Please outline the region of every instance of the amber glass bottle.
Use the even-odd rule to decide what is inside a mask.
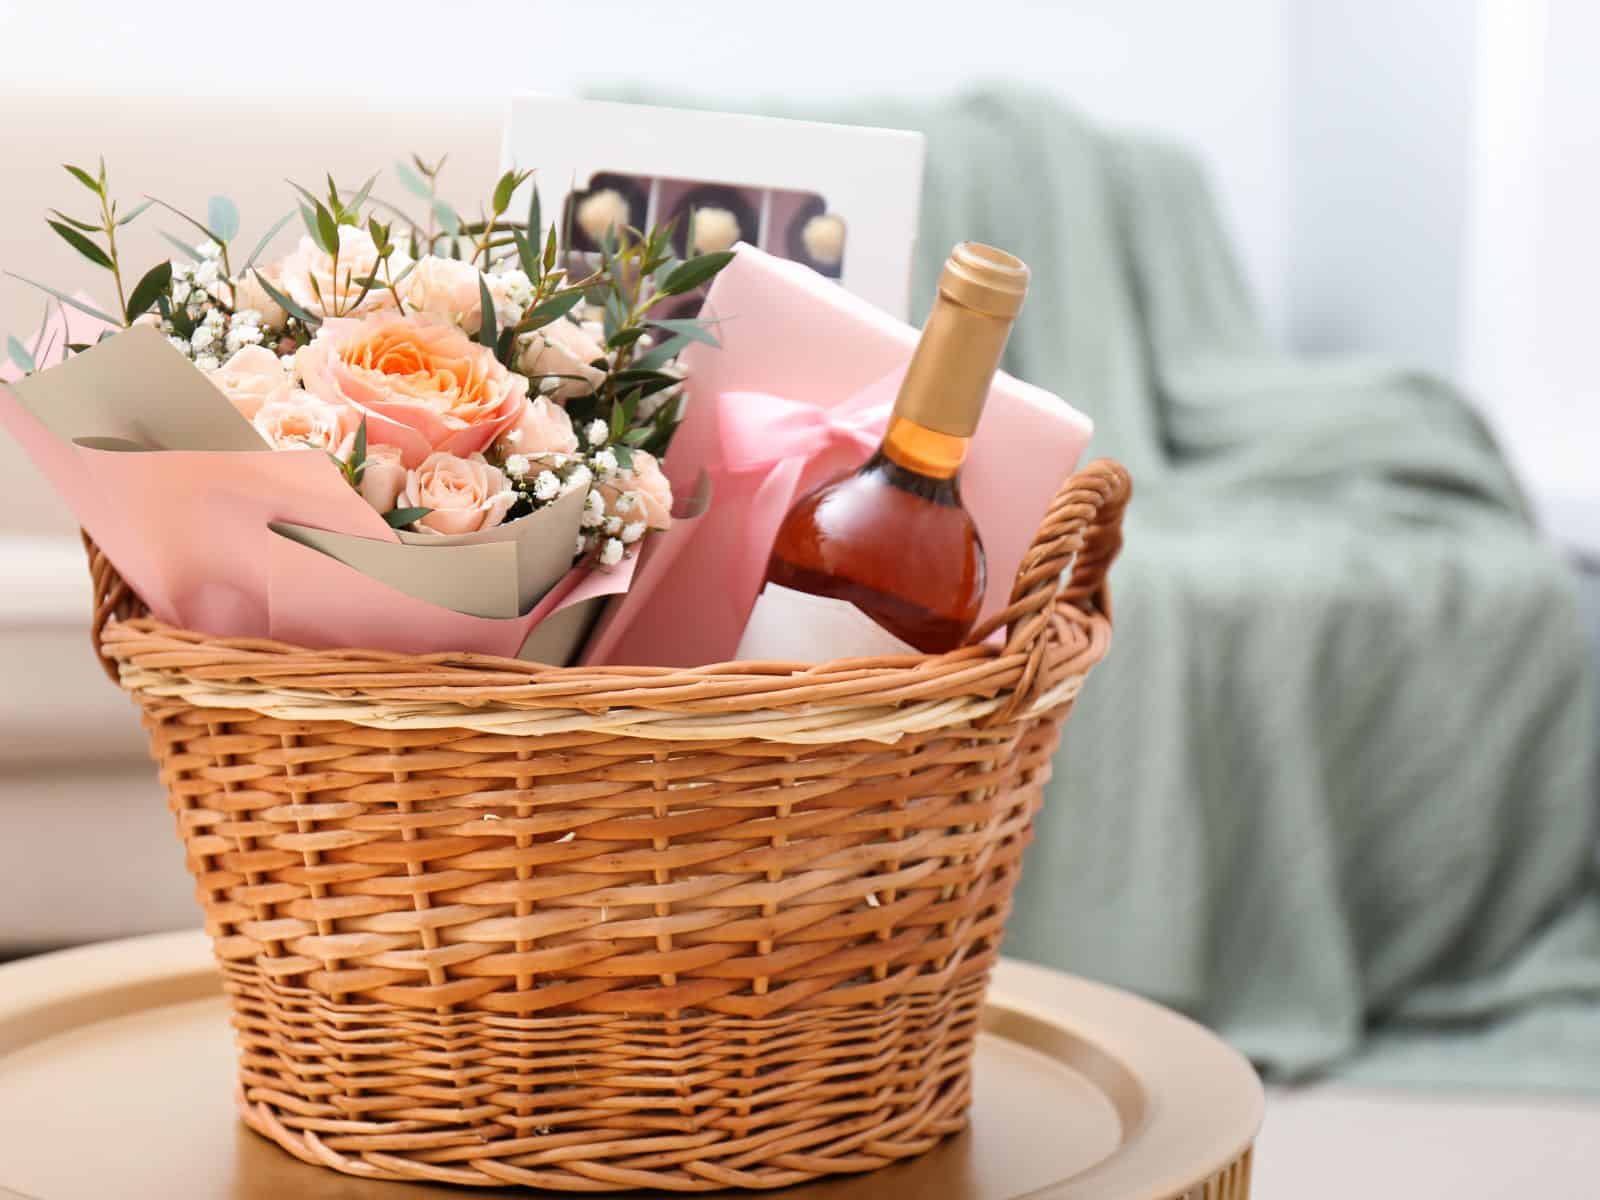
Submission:
[[[1028,281],[1028,267],[1008,253],[972,242],[956,246],[943,269],[937,296],[902,385],[881,448],[859,469],[816,488],[796,502],[781,526],[770,558],[764,603],[774,587],[849,603],[898,640],[924,653],[941,653],[958,647],[975,623],[987,585],[984,552],[975,524],[960,500],[959,474],[1013,322],[1022,305]],[[824,646],[814,657],[829,657]]]

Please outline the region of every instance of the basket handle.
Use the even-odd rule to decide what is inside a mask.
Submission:
[[[1111,459],[1098,459],[1063,481],[1018,568],[1008,607],[979,625],[969,636],[968,644],[980,643],[1000,627],[1007,628],[1006,654],[1027,652],[1029,661],[1014,696],[1014,704],[1029,699],[1040,677],[1046,646],[1045,635],[1056,603],[1061,597],[1087,613],[1112,614],[1106,576],[1122,545],[1122,518],[1131,494],[1131,481],[1125,468]]]

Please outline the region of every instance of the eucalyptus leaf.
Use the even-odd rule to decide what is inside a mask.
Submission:
[[[361,206],[365,204],[378,177],[378,173],[373,173],[363,184],[345,207],[348,213],[357,213]]]
[[[734,251],[719,251],[696,256],[672,271],[660,285],[660,290],[667,295],[679,295],[693,290],[712,278],[733,260]]]
[[[478,277],[480,296],[480,329],[477,337],[481,344],[492,349],[496,348],[498,337],[497,319],[494,304],[484,275],[479,272]]]
[[[115,221],[116,227],[122,227],[131,223],[146,210],[154,204],[154,200],[148,198],[136,206],[132,210]]]
[[[248,272],[259,257],[266,249],[273,239],[295,216],[295,211],[291,210],[278,219],[266,232],[257,243],[242,268],[242,272]]]
[[[348,463],[349,468],[352,472],[357,471],[364,467],[367,455],[368,436],[367,429],[367,417],[363,415],[355,437]]]
[[[631,470],[633,466],[633,453],[630,446],[617,442],[612,445],[611,450],[620,468],[624,470]]]
[[[461,221],[459,215],[444,200],[434,200],[433,205],[433,210],[446,234],[453,238],[459,237],[461,232]]]
[[[542,221],[541,202],[537,178],[530,172],[529,182],[530,196],[527,226],[527,235],[532,245],[538,246],[540,241]]]
[[[172,277],[172,265],[170,261],[164,261],[155,265],[138,281],[128,299],[126,317],[129,324],[150,309],[156,302],[158,297],[169,291]]]
[[[509,206],[514,191],[520,180],[518,173],[514,170],[509,170],[502,175],[498,181],[492,195],[493,214],[497,215],[506,211]]]
[[[315,326],[320,323],[321,318],[315,316],[277,289],[258,271],[253,272],[257,280],[268,295],[272,299],[289,314],[308,326]]]
[[[98,196],[102,191],[100,183],[89,173],[82,168],[68,164],[63,164],[64,169],[76,178],[87,188]]]
[[[720,348],[720,342],[707,326],[714,323],[702,319],[682,318],[669,318],[652,321],[651,324],[668,331],[685,337],[692,341],[708,345],[714,348]]]
[[[522,231],[513,231],[513,238],[517,251],[520,266],[530,280],[536,280],[540,273],[539,261],[535,253],[533,245]]]
[[[151,201],[184,220],[206,235],[208,239],[220,243],[224,240],[217,237],[213,230],[193,217],[172,205],[155,197],[146,197]]]
[[[632,326],[627,328],[621,329],[608,338],[606,344],[607,349],[618,349],[634,343],[648,331],[642,326]]]
[[[432,190],[429,185],[411,165],[398,160],[394,165],[395,174],[401,185],[418,197],[427,200],[431,200]]]
[[[431,513],[433,509],[424,507],[397,508],[383,515],[386,522],[393,528],[402,528],[412,524]]]
[[[649,371],[661,367],[681,353],[694,340],[683,334],[678,334],[655,347],[634,361],[633,368],[643,371]]]
[[[36,288],[52,296],[62,303],[112,325],[121,325],[118,319],[75,298],[54,288],[7,270],[7,275]]]
[[[545,247],[543,261],[543,268],[546,273],[552,269],[556,261],[557,245],[556,230],[553,223],[550,228]]]
[[[51,220],[46,223],[70,245],[91,262],[101,267],[109,270],[113,268],[112,260],[106,252],[82,233],[61,222]]]
[[[214,231],[212,237],[220,244],[228,244],[238,235],[240,220],[239,211],[234,201],[223,195],[214,195],[208,200],[207,217],[208,227]]]
[[[197,249],[173,235],[162,230],[160,236],[192,261],[199,261],[201,257]]]
[[[50,209],[51,213],[65,223],[79,230],[90,233],[98,233],[102,231],[102,227],[98,224],[82,221],[56,209]]]
[[[550,298],[529,311],[518,325],[520,332],[527,332],[541,328],[555,320],[564,317],[583,301],[583,294],[577,291]]]
[[[14,336],[7,336],[7,352],[11,361],[26,374],[31,374],[38,370],[33,356],[21,342]]]
[[[318,202],[316,209],[316,222],[320,233],[324,251],[332,255],[337,255],[340,244],[340,236],[338,223],[330,211]]]

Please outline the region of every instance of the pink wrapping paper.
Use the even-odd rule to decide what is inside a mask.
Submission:
[[[470,652],[515,657],[536,625],[557,612],[590,599],[618,594],[628,589],[637,559],[628,559],[614,568],[575,567],[528,613],[518,618],[494,619],[465,615],[421,601],[369,578],[329,556],[269,531],[268,560],[270,619],[268,633],[274,639],[312,648],[366,647],[416,654]]]
[[[675,490],[683,492],[703,469],[716,488],[713,507],[676,549],[672,569],[636,586],[629,599],[635,615],[604,661],[682,667],[728,660],[733,654],[765,574],[766,559],[782,518],[798,495],[865,460],[881,434],[919,333],[801,265],[740,245],[736,259],[714,280],[706,312],[720,319],[721,350],[697,344],[685,351],[690,406],[664,465]],[[1017,568],[1058,486],[1076,466],[1092,432],[1092,423],[1062,399],[1002,373],[997,375],[961,481],[962,495],[980,530],[988,556],[989,580],[983,615],[1005,608]]]

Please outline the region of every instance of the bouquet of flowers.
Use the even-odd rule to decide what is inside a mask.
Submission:
[[[39,283],[55,299],[104,324],[102,339],[122,327],[153,324],[233,405],[269,447],[331,455],[348,484],[411,544],[499,529],[582,492],[573,556],[615,566],[671,521],[672,492],[658,464],[683,413],[679,352],[694,342],[717,344],[709,320],[659,317],[659,303],[701,289],[731,258],[729,251],[677,259],[672,225],[643,230],[612,222],[600,233],[597,252],[569,252],[555,222],[545,224],[530,171],[506,170],[471,221],[439,194],[442,160],[414,158],[394,171],[421,216],[373,195],[378,176],[344,189],[330,176],[321,195],[294,184],[299,202],[241,257],[239,209],[226,196],[212,197],[203,220],[150,197],[125,212],[111,190],[103,159],[96,172],[68,164],[65,169],[94,199],[88,217],[53,210],[47,224],[70,247],[109,273],[116,312]],[[193,230],[188,238],[165,234],[179,255],[135,274],[118,251],[118,232],[153,208],[171,213]],[[90,345],[41,334],[31,349],[11,338],[8,355],[25,374]],[[265,257],[278,232],[296,219],[305,226],[293,250],[279,259]]]

